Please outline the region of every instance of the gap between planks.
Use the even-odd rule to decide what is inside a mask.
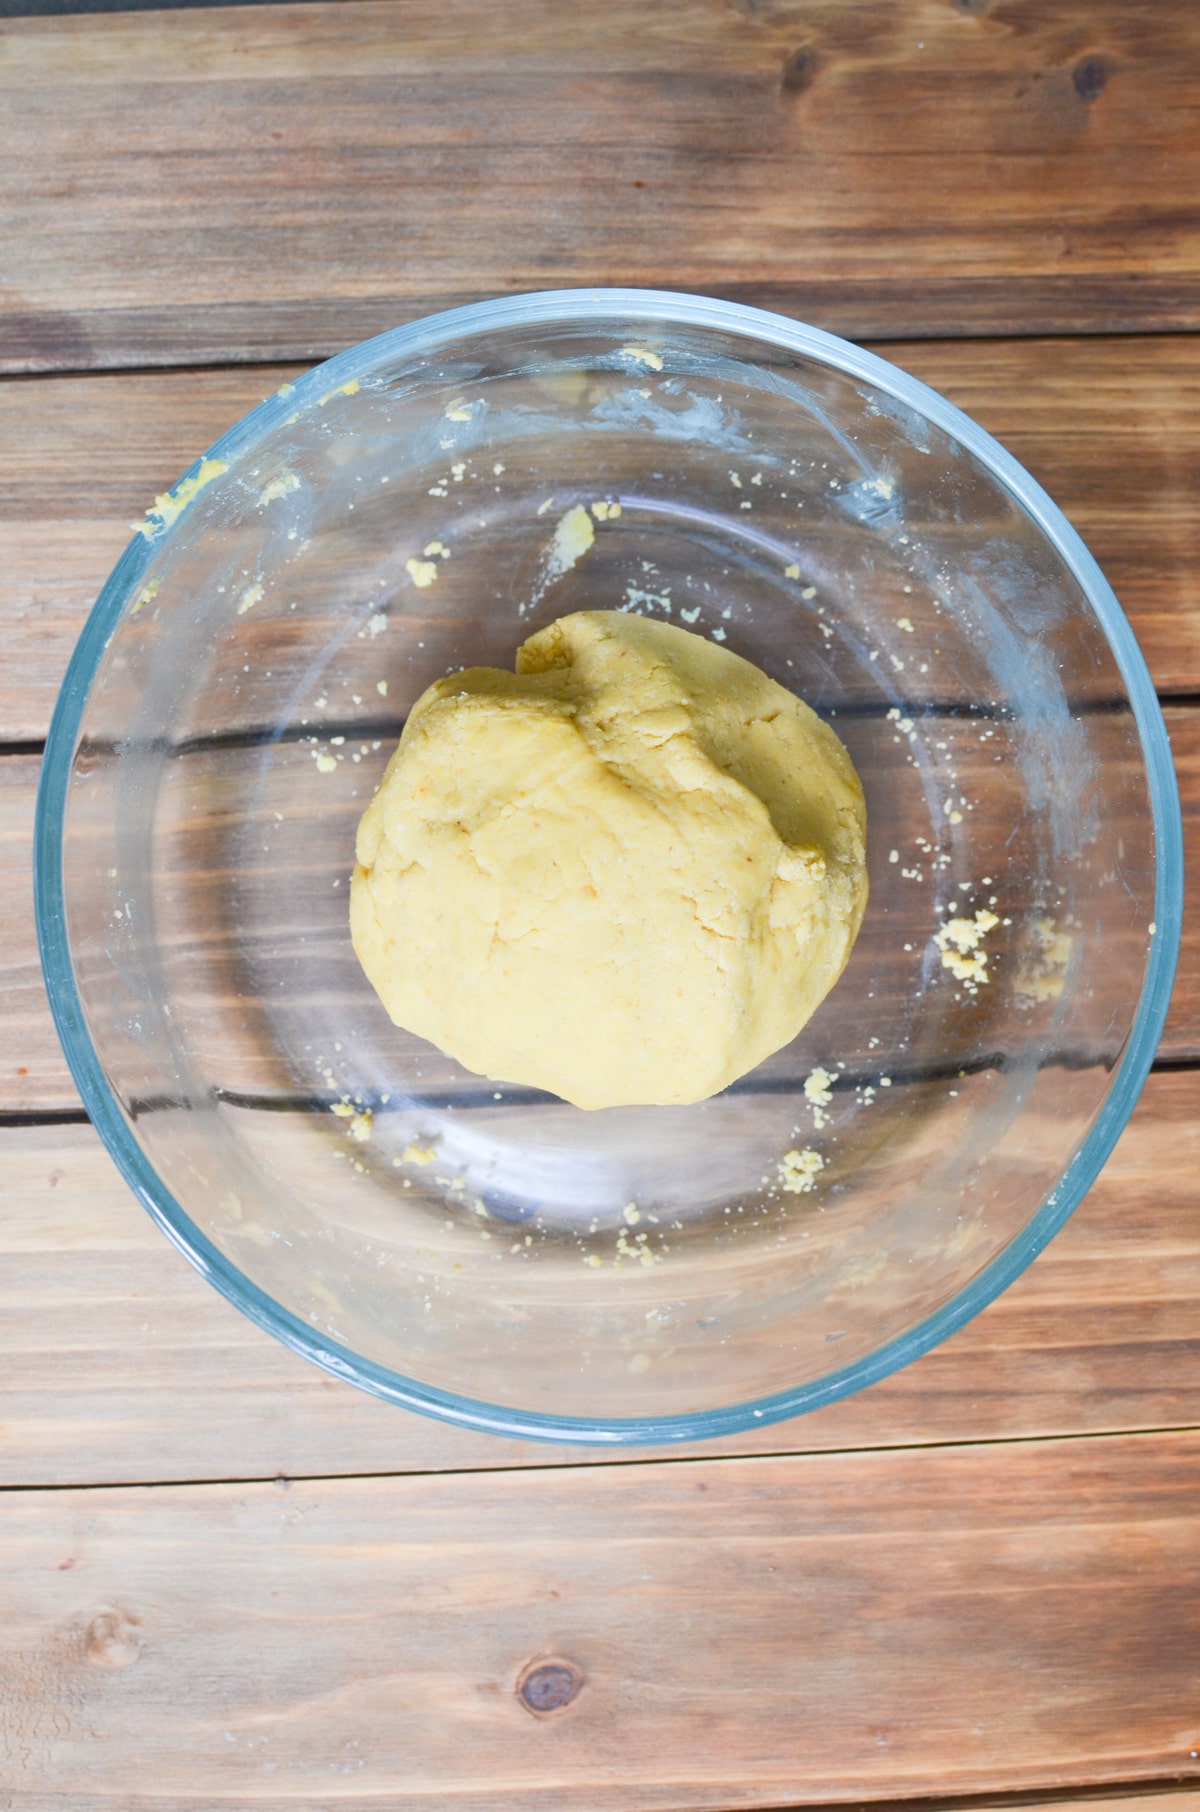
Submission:
[[[967,1439],[928,1439],[809,1449],[792,1447],[764,1448],[753,1453],[721,1451],[718,1443],[708,1453],[697,1448],[682,1453],[661,1447],[632,1447],[611,1452],[589,1450],[586,1459],[551,1460],[556,1443],[539,1443],[544,1457],[540,1466],[535,1451],[527,1461],[485,1467],[440,1465],[428,1471],[439,1478],[524,1476],[541,1471],[558,1473],[585,1465],[589,1474],[639,1466],[699,1466],[723,1463],[789,1461],[802,1457],[865,1458],[914,1453],[979,1452],[1008,1447],[1024,1450],[1038,1447],[1119,1439],[1135,1441],[1200,1434],[1200,1424],[1184,1423],[1106,1430],[1034,1433]],[[396,1481],[422,1476],[421,1470],[382,1468],[340,1471],[232,1474],[226,1477],[147,1479],[94,1479],[45,1483],[34,1479],[0,1483],[0,1499],[29,1493],[118,1492],[139,1488],[176,1491],[219,1488],[312,1486]],[[783,1426],[802,1422],[802,1416]]]

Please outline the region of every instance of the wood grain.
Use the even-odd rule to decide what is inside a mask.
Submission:
[[[90,1127],[31,1126],[0,1131],[5,1194],[22,1211],[0,1218],[0,1486],[34,1486],[574,1465],[597,1460],[594,1450],[524,1444],[453,1428],[392,1408],[327,1377],[274,1342],[233,1309],[172,1250],[123,1182]],[[797,1420],[682,1452],[748,1454],[1047,1437],[1182,1426],[1194,1422],[1200,1393],[1200,1232],[1187,1209],[1200,1156],[1200,1078],[1193,1074],[1155,1075],[1105,1171],[1065,1229],[1017,1284],[945,1345],[866,1392]]]
[[[7,259],[0,311],[0,367],[20,371],[313,357],[448,303],[509,291],[615,282],[698,290],[768,304],[854,336],[1197,328],[1200,323],[1200,229],[1187,198],[1200,186],[1200,19],[1187,3],[1131,8],[1120,0],[1071,0],[1048,11],[1038,0],[916,0],[901,11],[882,0],[686,0],[652,16],[631,0],[589,12],[559,0],[520,20],[482,0],[445,9],[427,0],[354,0],[332,9],[302,5],[6,21],[0,39],[0,110],[6,122],[0,215]]]
[[[906,344],[883,349],[895,362],[940,390],[990,430],[1039,478],[1086,538],[1129,614],[1157,684],[1164,695],[1200,692],[1200,619],[1191,607],[1200,559],[1200,522],[1193,503],[1200,490],[1200,339],[1154,339]],[[67,659],[92,603],[150,499],[169,485],[207,445],[297,368],[45,379],[0,385],[0,619],[6,654],[0,674],[0,740],[34,740],[44,736]]]
[[[3,1507],[0,1716],[7,1730],[6,1806],[75,1812],[135,1803],[146,1812],[404,1807],[551,1812],[585,1803],[596,1812],[824,1804],[1199,1777],[1200,1532],[1195,1495],[1200,1436],[1192,1433],[870,1454],[631,1465],[454,1477],[9,1494]],[[531,1668],[554,1666],[568,1702],[539,1717],[520,1698]]]

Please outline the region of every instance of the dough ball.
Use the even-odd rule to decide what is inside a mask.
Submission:
[[[794,1037],[843,971],[866,905],[865,812],[861,787],[842,742],[806,705],[736,654],[676,627],[617,612],[576,612],[531,637],[518,652],[515,672],[473,668],[437,681],[419,699],[359,830],[350,904],[353,947],[392,1019],[488,1078],[545,1089],[583,1108],[695,1102],[716,1093]]]

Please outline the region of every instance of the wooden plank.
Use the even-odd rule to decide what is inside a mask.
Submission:
[[[1086,541],[1122,602],[1161,695],[1200,692],[1200,622],[1193,576],[1200,566],[1200,523],[1192,501],[1200,487],[1200,341],[1166,338],[1156,341],[1099,340],[915,344],[878,348],[902,367],[940,391],[998,438],[1045,487]]]
[[[769,304],[859,337],[1200,327],[1200,229],[1187,199],[1200,187],[1200,19],[1186,2],[1131,8],[1119,0],[1072,0],[1048,10],[1036,0],[919,0],[899,13],[884,0],[685,0],[651,18],[632,0],[585,13],[565,0],[520,13],[479,0],[447,10],[427,0],[353,0],[332,10],[303,5],[5,21],[0,59],[5,285],[0,313],[0,364],[15,371],[311,357],[452,301],[557,285],[623,282],[712,292]]]
[[[956,1802],[945,1812],[1200,1812],[1200,1792],[1190,1792],[1186,1786],[1156,1783],[1134,1793],[1106,1791],[1094,1794],[1085,1790],[1071,1793],[1069,1797],[1047,1797],[1040,1793],[998,1798],[989,1795]],[[912,1812],[911,1802],[893,1801],[884,1803],[873,1802],[868,1812]],[[813,1812],[812,1808],[793,1805],[777,1812]]]
[[[30,756],[0,758],[0,922],[8,928],[0,946],[0,983],[5,1009],[0,1015],[0,1112],[76,1108],[80,1105],[55,1032],[42,979],[33,913],[32,846],[36,791],[40,761]]]
[[[1066,1798],[1024,1798],[1017,1804],[1034,1812],[1200,1812],[1200,1792],[1191,1792],[1185,1786],[1164,1791],[1143,1791],[1132,1795],[1121,1793],[1096,1796],[1085,1793]],[[972,1802],[969,1812],[1013,1812],[1013,1801],[985,1801]],[[874,1808],[872,1812],[892,1812],[891,1808]],[[785,1812],[799,1812],[799,1808],[788,1808]]]
[[[95,950],[80,972],[87,1008],[103,1024],[119,1025],[133,1011],[138,1025],[121,1058],[113,1045],[106,1054],[116,1087],[130,1065],[132,1098],[144,1094],[147,1056],[127,963],[116,959],[113,926],[155,921],[160,966],[154,986],[170,992],[176,1032],[193,1053],[197,1069],[229,1098],[319,1096],[328,1088],[327,1054],[342,1037],[361,1043],[362,1063],[346,1065],[342,1084],[378,1092],[419,1064],[426,1098],[464,1087],[461,1070],[398,1047],[381,1019],[348,940],[346,894],[356,826],[398,734],[398,721],[364,730],[350,687],[370,714],[381,653],[369,638],[353,638],[319,688],[344,700],[343,745],[308,730],[275,746],[199,746],[164,765],[157,794],[157,883],[151,895],[129,871],[137,865],[127,851],[115,875],[112,824],[101,804],[113,764],[97,756],[90,781],[93,814],[73,816],[69,878],[78,947]],[[838,723],[864,787],[869,822],[887,829],[873,839],[869,857],[871,900],[862,936],[832,1005],[800,1043],[766,1065],[774,1086],[799,1086],[814,1063],[830,1060],[857,1074],[885,1073],[915,1081],[926,1070],[967,1069],[1041,1036],[1079,1061],[1112,1062],[1127,1024],[1103,990],[1081,985],[1037,1000],[1046,951],[1045,871],[1051,862],[1041,815],[1023,812],[1024,791],[1006,725],[933,713],[920,719],[920,762],[879,708]],[[1079,923],[1067,955],[1084,978],[1100,960],[1139,973],[1154,906],[1144,897],[1141,918],[1103,917],[1112,896],[1112,879],[1055,897],[1056,924]],[[942,968],[925,960],[950,900],[958,911],[992,901],[1005,920],[990,942],[997,980],[966,1011]],[[1108,811],[1111,848],[1123,841],[1131,890],[1146,895],[1146,800],[1135,796]],[[1131,719],[1104,710],[1085,721],[1098,770],[1118,771],[1137,743]],[[266,616],[254,616],[256,644],[229,650],[227,670],[240,676],[244,651],[253,671],[274,660],[278,685],[289,616]],[[945,796],[968,802],[969,842],[925,857],[943,839]],[[397,665],[386,705],[400,713],[427,681]],[[293,671],[303,710],[317,690],[297,662]],[[1025,976],[1023,1008],[1016,1023],[1005,1006]],[[329,757],[330,772],[316,771],[313,755]],[[76,891],[86,886],[92,899],[86,914]]]
[[[584,1805],[599,1812],[844,1803],[1200,1779],[1196,1699],[1200,1645],[1200,1532],[1195,1493],[1200,1435],[1191,1433],[1004,1446],[496,1473],[470,1481],[443,1477],[7,1494],[3,1509],[0,1717],[7,1729],[6,1806],[72,1812],[135,1803],[146,1812],[324,1812],[389,1806],[547,1812]]]
[[[6,657],[0,682],[0,737],[7,741],[44,738],[62,674],[78,633],[107,576],[155,495],[171,484],[213,440],[296,370],[253,369],[231,372],[25,381],[0,385],[0,617],[6,638]]]
[[[1200,1792],[1191,1792],[1185,1786],[1167,1790],[1145,1791],[1131,1795],[1106,1793],[1099,1797],[1084,1793],[1066,1799],[1024,1798],[1018,1803],[1034,1812],[1200,1812]],[[973,1802],[969,1812],[1012,1812],[1013,1801]],[[891,1812],[891,1809],[876,1808],[874,1812]]]
[[[1194,1060],[1200,1053],[1200,871],[1197,866],[1200,855],[1200,729],[1191,712],[1174,708],[1166,713],[1181,796],[1184,826],[1185,893],[1182,940],[1174,990],[1159,1054],[1165,1058]]]
[[[525,1444],[460,1430],[392,1408],[327,1377],[267,1337],[220,1298],[169,1246],[125,1186],[90,1128],[33,1126],[0,1130],[0,1160],[10,1212],[0,1219],[0,1482],[5,1487],[571,1465],[603,1459],[590,1449]],[[1200,1290],[1200,1233],[1189,1210],[1200,1153],[1200,1077],[1190,1073],[1154,1076],[1108,1167],[1066,1228],[1021,1280],[954,1338],[899,1374],[829,1409],[742,1436],[670,1452],[751,1454],[1089,1434],[1188,1425],[1200,1398],[1200,1338],[1194,1307]]]
[[[906,344],[883,349],[899,364],[942,391],[998,436],[1048,488],[1086,538],[1124,603],[1159,688],[1166,694],[1200,692],[1200,614],[1192,608],[1194,575],[1200,567],[1200,528],[1193,502],[1200,489],[1200,340],[1158,339]],[[207,445],[297,368],[44,379],[0,385],[0,622],[6,639],[0,678],[0,740],[33,740],[44,736],[67,657],[93,601],[150,498],[168,486]]]
[[[78,1099],[57,1040],[42,987],[30,906],[31,841],[38,762],[34,756],[10,756],[0,759],[0,841],[8,858],[0,872],[0,920],[11,928],[0,948],[0,986],[7,1007],[0,1019],[0,1112],[48,1112],[77,1106]],[[1160,1055],[1171,1060],[1193,1060],[1200,1056],[1200,760],[1200,714],[1191,707],[1169,707],[1167,714],[1184,804],[1187,888],[1183,942],[1177,981]],[[215,975],[223,975],[221,950],[214,941],[211,967]],[[248,1074],[232,1086],[261,1087],[261,1078]],[[261,1047],[249,1028],[245,1042],[252,1058]],[[339,916],[333,930],[335,941],[341,937]]]

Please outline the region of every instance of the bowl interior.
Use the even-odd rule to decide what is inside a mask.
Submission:
[[[768,1399],[798,1408],[853,1383],[1001,1264],[1032,1256],[1033,1227],[1096,1132],[1137,1018],[1155,928],[1155,818],[1140,727],[1108,632],[1070,563],[990,457],[913,406],[909,380],[836,359],[821,335],[784,343],[751,314],[718,325],[682,299],[673,313],[553,311],[385,336],[271,398],[148,523],[110,585],[85,663],[62,801],[63,905],[81,1021],[75,1037],[120,1110],[116,1141],[167,1226],[252,1313],[363,1384],[465,1418],[530,1429],[715,1428]],[[357,965],[346,924],[355,827],[414,700],[431,680],[462,664],[509,665],[526,634],[580,607],[644,611],[723,642],[813,703],[847,743],[867,791],[872,901],[847,974],[797,1041],[719,1097],[694,1107],[579,1111],[549,1097],[475,1076],[389,1022]],[[575,560],[557,525],[583,504],[595,539]]]

